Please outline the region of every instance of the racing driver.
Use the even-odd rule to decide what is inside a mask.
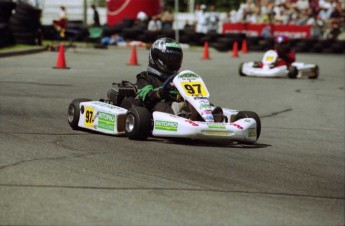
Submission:
[[[149,63],[146,71],[141,72],[137,76],[137,80],[138,94],[140,99],[144,106],[150,110],[151,112],[158,111],[174,114],[174,112],[171,106],[172,102],[176,101],[177,99],[178,92],[174,90],[167,91],[162,88],[163,83],[172,75],[177,74],[181,66],[183,58],[183,52],[180,44],[176,41],[170,38],[160,38],[155,41],[152,45],[149,52]]]

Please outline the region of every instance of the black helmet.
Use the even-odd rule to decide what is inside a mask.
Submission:
[[[180,44],[176,41],[170,38],[160,38],[154,42],[150,50],[149,57],[149,66],[158,71],[157,75],[165,79],[171,75],[177,73],[181,66],[183,57],[183,53]]]

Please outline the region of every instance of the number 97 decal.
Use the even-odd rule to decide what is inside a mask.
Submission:
[[[94,109],[90,107],[86,107],[85,111],[85,115],[84,122],[85,126],[90,127],[94,126],[93,125],[94,118],[93,120],[94,113]]]
[[[184,89],[185,93],[189,96],[199,96],[204,97],[208,96],[208,93],[206,89],[203,84],[204,83],[198,82],[181,82],[182,86]]]

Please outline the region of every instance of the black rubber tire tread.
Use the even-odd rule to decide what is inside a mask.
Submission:
[[[297,67],[293,66],[290,66],[288,74],[288,77],[292,79],[296,79],[298,74],[298,70]]]
[[[21,1],[17,4],[16,9],[17,10],[18,10],[22,12],[25,12],[30,15],[30,14],[33,15],[37,15],[41,10],[29,4],[25,3]]]
[[[7,23],[12,15],[12,10],[7,10],[0,8],[0,23]]]
[[[126,116],[126,121],[128,116],[132,116],[134,119],[134,127],[132,131],[127,131],[127,127],[125,132],[127,137],[131,140],[145,140],[150,136],[152,127],[151,125],[152,116],[150,112],[146,108],[142,107],[132,107],[127,111]]]
[[[78,122],[80,117],[80,108],[79,106],[81,102],[85,102],[90,101],[92,100],[85,98],[77,98],[79,99],[74,99],[70,104],[67,112],[67,116],[68,116],[70,108],[73,108],[74,110],[74,116],[72,120],[73,121],[69,121],[68,119],[68,122],[71,127],[71,128],[75,130],[79,128],[78,126]]]
[[[239,75],[242,76],[247,76],[243,73],[242,69],[244,64],[243,61],[241,64],[240,62],[239,71]]]
[[[19,6],[15,8],[15,13],[16,15],[19,14],[23,16],[30,17],[31,15],[31,18],[39,18],[41,13],[41,10],[34,8],[30,9],[32,10],[27,10],[27,8],[20,7],[20,4]]]
[[[34,29],[38,28],[40,24],[38,22],[36,23],[31,23],[33,21],[29,21],[30,23],[27,23],[20,20],[14,16],[12,16],[9,21],[9,25],[11,29],[22,28],[24,27],[30,29]]]
[[[249,111],[241,111],[239,112],[238,112],[234,119],[234,121],[236,121],[240,119],[247,118],[251,118],[255,120],[257,125],[255,126],[257,127],[256,130],[257,137],[256,142],[259,138],[261,133],[261,122],[260,118],[255,112]]]

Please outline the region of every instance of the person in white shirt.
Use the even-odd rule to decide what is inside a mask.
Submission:
[[[200,33],[204,33],[205,35],[208,31],[209,27],[209,14],[210,13],[206,12],[206,5],[203,4],[200,6],[201,10],[197,15],[196,13],[197,21],[196,28],[196,32]]]
[[[153,16],[151,20],[150,20],[148,24],[148,29],[147,27],[148,31],[150,31],[157,32],[162,30],[162,24],[160,20],[157,16]]]

